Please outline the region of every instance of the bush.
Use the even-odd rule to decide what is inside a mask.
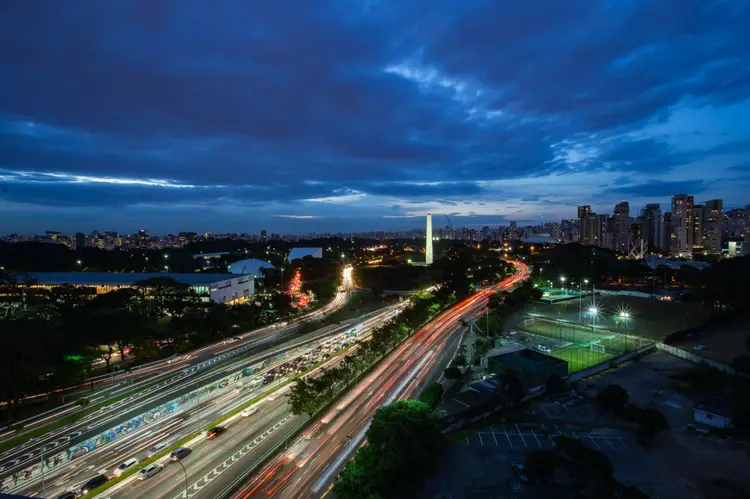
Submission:
[[[431,411],[434,411],[440,403],[443,392],[443,389],[442,385],[438,383],[434,383],[425,389],[420,395],[419,400],[424,403],[429,407]]]

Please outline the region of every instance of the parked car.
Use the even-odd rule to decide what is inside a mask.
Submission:
[[[147,452],[147,457],[151,457],[163,450],[169,446],[169,441],[164,441],[156,444],[150,448]]]
[[[80,495],[85,495],[92,490],[102,485],[108,481],[108,476],[101,474],[97,475],[90,479],[82,486]]]
[[[247,408],[242,411],[241,414],[242,417],[248,417],[253,415],[258,412],[258,408],[257,407],[253,407],[251,408]]]
[[[170,455],[170,461],[174,462],[178,461],[189,455],[193,451],[189,448],[183,447],[179,447],[173,451]]]
[[[513,471],[517,474],[519,478],[522,483],[526,484],[530,483],[530,477],[527,468],[521,463],[512,463]]]
[[[114,470],[113,475],[114,477],[118,477],[126,471],[132,467],[138,464],[138,459],[134,458],[130,458],[122,463]]]
[[[56,497],[55,499],[77,499],[77,495],[73,492],[69,491],[57,496]]]
[[[137,477],[138,480],[144,480],[149,478],[160,472],[162,469],[162,465],[155,463],[153,463],[140,470]]]
[[[207,438],[212,439],[216,438],[216,437],[225,432],[226,432],[226,428],[221,426],[217,426],[213,428],[212,428],[208,431]]]

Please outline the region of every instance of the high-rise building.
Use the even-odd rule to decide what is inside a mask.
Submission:
[[[629,249],[630,229],[631,224],[629,210],[629,204],[626,200],[617,204],[614,209],[613,220],[614,218],[614,245],[613,249],[619,252],[628,253]]]
[[[702,244],[705,250],[709,251],[715,254],[721,253],[723,212],[723,201],[720,199],[715,199],[706,202],[703,209],[702,218]]]
[[[652,203],[646,205],[641,211],[642,226],[641,229],[641,235],[649,251],[654,251],[661,249],[661,237],[660,239],[662,216],[661,209],[659,203]]]
[[[693,205],[692,212],[692,239],[693,243],[690,249],[697,248],[702,250],[704,246],[703,235],[703,225],[704,205]]]
[[[261,242],[264,242],[268,240],[267,231],[265,230],[261,230],[260,233],[260,238]]]
[[[433,244],[432,221],[432,215],[427,213],[426,218],[425,241],[425,263],[430,266],[433,262]]]
[[[750,241],[750,204],[745,207],[744,214],[745,218],[744,233],[744,241]]]
[[[679,194],[672,197],[671,210],[671,217],[670,252],[675,255],[688,255],[692,252],[693,240],[693,211],[694,197],[684,194]]]
[[[743,236],[745,228],[745,222],[746,210],[742,209],[734,209],[724,213],[722,228],[722,238],[728,239],[733,238],[740,238]]]
[[[587,205],[578,206],[578,242],[583,245],[593,245],[592,241],[593,235],[590,230],[590,226],[588,222],[588,217],[591,212],[591,207]]]
[[[667,212],[662,215],[659,237],[660,245],[660,251],[665,253],[669,252],[672,242],[673,233],[672,226],[672,216],[671,212]]]
[[[608,241],[608,220],[610,217],[606,214],[596,215],[596,225],[595,232],[596,246],[603,248],[607,248],[610,247],[610,243]]]

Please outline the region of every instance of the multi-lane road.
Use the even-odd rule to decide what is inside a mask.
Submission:
[[[283,339],[298,330],[304,322],[317,319],[343,306],[347,299],[347,292],[339,292],[334,299],[324,307],[298,319],[281,324],[266,327],[244,334],[228,343],[222,342],[194,351],[178,360],[163,361],[132,373],[122,375],[121,386],[110,393],[115,395],[124,390],[127,397],[90,413],[75,423],[56,430],[0,455],[0,491],[25,490],[42,480],[39,464],[45,454],[47,478],[71,467],[75,463],[66,463],[65,451],[116,425],[129,420],[147,411],[196,388],[222,378],[230,368],[240,369],[252,363],[260,363],[330,333],[330,328],[282,343]],[[92,403],[97,403],[97,399],[92,397]]]
[[[522,262],[514,262],[517,272],[494,288],[481,291],[451,308],[414,335],[375,368],[360,384],[329,411],[313,423],[289,449],[274,460],[234,494],[235,499],[248,499],[252,497],[295,498],[320,497],[326,493],[338,472],[363,442],[371,419],[377,408],[397,400],[412,397],[426,384],[436,380],[455,352],[460,342],[460,319],[479,313],[486,306],[488,294],[497,289],[508,289],[528,276],[528,268]]]
[[[206,380],[238,373],[232,383],[201,398],[198,403],[160,418],[120,436],[113,442],[79,456],[63,467],[57,467],[47,472],[44,485],[48,498],[66,491],[77,491],[86,480],[100,473],[111,477],[114,469],[123,461],[132,457],[142,460],[146,459],[150,448],[158,444],[171,444],[206,427],[210,423],[245,405],[275,386],[283,384],[291,376],[278,374],[279,368],[304,355],[315,360],[322,360],[327,344],[332,352],[334,340],[342,341],[349,331],[356,328],[360,337],[365,336],[375,327],[392,317],[397,307],[391,306],[357,320],[338,326],[330,326],[290,341],[281,346],[221,367],[220,372],[204,374],[205,379],[191,382],[178,390],[190,389],[195,385],[203,386]],[[243,457],[243,467],[262,451],[266,452],[277,440],[292,431],[299,422],[289,414],[283,387],[280,392],[253,404],[259,411],[248,419],[239,415],[225,423],[229,431],[213,442],[200,437],[193,448],[194,453],[184,462],[192,490],[196,491],[212,482],[211,487],[225,487],[241,470],[237,467],[220,479],[221,471],[229,471],[230,465],[211,475],[211,479],[200,479],[230,457],[234,442],[241,451],[236,457]],[[132,480],[125,487],[114,490],[106,497],[165,497],[182,493],[184,498],[185,483],[182,468],[177,464],[173,470],[170,466],[146,483]],[[42,482],[37,480],[12,491],[42,495]],[[241,376],[242,368],[250,364],[260,367],[252,376]],[[262,382],[266,372],[277,371],[277,377],[267,385]],[[176,468],[183,479],[177,482],[169,478]],[[260,437],[256,445],[249,445],[255,437],[257,431]],[[161,398],[174,398],[175,394],[164,394]],[[219,444],[218,450],[211,451],[213,444]],[[335,362],[339,359],[334,357],[329,362]]]

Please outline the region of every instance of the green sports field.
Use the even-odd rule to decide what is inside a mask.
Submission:
[[[555,351],[550,355],[558,359],[565,360],[568,364],[568,372],[571,373],[579,371],[607,360],[615,356],[604,352],[593,351],[590,347],[584,347],[571,345]]]

